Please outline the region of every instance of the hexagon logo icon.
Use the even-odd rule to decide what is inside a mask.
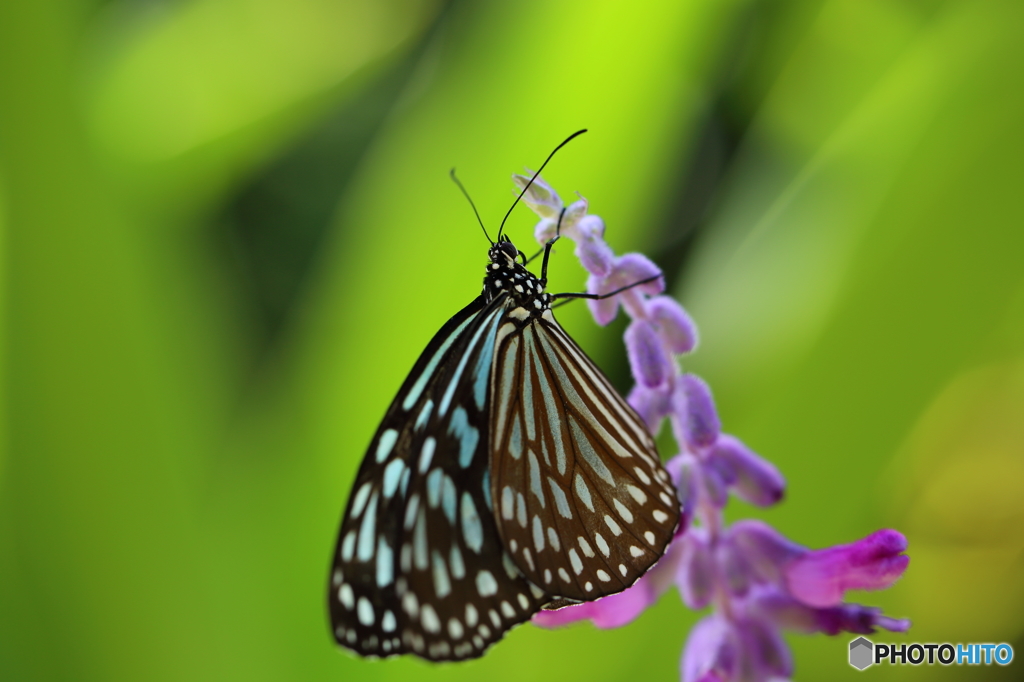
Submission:
[[[859,637],[850,643],[849,648],[849,664],[859,670],[863,670],[873,664],[873,643],[863,637]]]

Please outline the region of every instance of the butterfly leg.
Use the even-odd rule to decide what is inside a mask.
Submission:
[[[648,278],[638,281],[603,294],[579,293],[560,293],[553,296],[554,299],[567,299],[551,307],[554,308],[576,299],[602,300],[616,295],[634,287],[654,281],[662,277],[662,273]]]

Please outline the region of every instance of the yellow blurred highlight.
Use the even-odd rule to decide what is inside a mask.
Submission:
[[[939,393],[917,424],[886,477],[887,498],[897,503],[896,521],[909,537],[912,563],[903,585],[901,608],[913,615],[917,640],[943,638],[969,641],[1012,640],[1024,631],[1019,615],[1024,605],[1024,418],[1024,360],[988,365],[961,374]]]

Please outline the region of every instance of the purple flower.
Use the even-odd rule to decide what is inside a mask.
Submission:
[[[757,682],[790,677],[794,664],[782,636],[783,629],[833,635],[842,632],[866,634],[878,628],[900,632],[908,630],[910,621],[885,617],[879,609],[842,602],[850,589],[875,590],[889,587],[907,570],[906,537],[894,530],[881,530],[853,543],[813,551],[793,542],[764,522],[746,519],[727,526],[722,513],[730,495],[764,508],[782,500],[786,483],[778,469],[731,435],[724,434],[709,387],[701,378],[680,371],[674,356],[694,350],[698,339],[696,327],[684,309],[664,292],[664,280],[657,266],[640,254],[615,255],[604,241],[604,221],[587,213],[589,203],[582,197],[567,208],[553,188],[539,178],[527,190],[524,200],[541,218],[534,231],[541,243],[555,236],[561,214],[560,234],[576,242],[576,254],[588,272],[587,292],[604,294],[650,279],[607,299],[587,302],[599,325],[611,323],[621,307],[631,319],[623,338],[635,384],[627,400],[655,434],[667,417],[680,450],[666,465],[679,494],[683,521],[664,557],[629,589],[603,599],[536,614],[533,623],[550,628],[588,619],[601,628],[614,628],[631,622],[675,583],[685,604],[694,609],[713,609],[692,629],[680,664],[682,682]],[[513,176],[520,189],[527,186],[528,176]]]
[[[800,601],[811,606],[824,607],[837,605],[842,602],[844,592],[851,589],[874,590],[887,588],[904,572],[910,559],[901,553],[907,549],[906,537],[894,530],[880,530],[857,542],[807,553],[787,564],[785,571],[786,583],[790,593]]]

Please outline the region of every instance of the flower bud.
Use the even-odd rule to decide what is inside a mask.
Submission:
[[[732,476],[728,481],[733,487],[738,497],[752,504],[763,507],[773,505],[782,499],[785,488],[785,480],[776,467],[757,455],[736,438],[728,435],[722,435],[716,441],[708,457],[709,462],[722,469],[731,472]]]
[[[543,246],[556,235],[557,218],[542,218],[536,225],[534,229],[535,240]]]
[[[637,253],[628,253],[618,258],[614,265],[612,274],[609,278],[611,281],[606,291],[610,291],[624,286],[628,286],[647,279],[658,276],[656,279],[636,287],[640,291],[649,295],[656,295],[662,293],[665,287],[661,271],[657,266],[644,255]]]
[[[520,191],[529,186],[522,198],[523,202],[542,218],[552,218],[557,219],[563,207],[563,203],[556,191],[539,176],[530,183],[532,173],[528,176],[513,174],[512,179]]]
[[[680,529],[685,528],[685,524],[692,518],[697,499],[696,480],[699,465],[692,455],[684,453],[671,458],[665,465],[677,492],[677,496],[681,504],[682,516],[680,523]]]
[[[627,328],[624,338],[632,374],[637,381],[650,389],[666,383],[668,378],[672,375],[675,367],[653,326],[645,320],[634,320]]]
[[[693,528],[680,539],[683,545],[682,554],[676,578],[678,588],[686,605],[696,610],[706,607],[710,602],[715,587],[716,573],[715,563],[706,540],[706,534],[699,528]]]
[[[744,680],[757,680],[788,679],[793,673],[793,663],[791,654],[775,624],[756,618],[745,618],[736,622],[735,627],[743,658]]]
[[[727,620],[713,613],[699,621],[693,628],[688,639],[681,662],[681,682],[733,682],[738,679],[738,670],[741,656],[733,629]]]
[[[685,439],[692,448],[703,448],[712,445],[720,435],[720,422],[709,389],[704,381],[692,374],[685,374],[677,381],[676,402],[676,409],[682,420]]]
[[[650,389],[637,382],[632,388],[627,400],[631,407],[637,412],[648,428],[652,435],[657,436],[663,419],[669,413],[671,408],[669,392],[663,387]]]
[[[581,239],[594,239],[604,241],[605,226],[604,221],[599,217],[595,215],[583,215],[578,219],[577,226],[577,230]],[[582,201],[585,214],[587,207],[586,199],[581,196],[579,200],[573,204],[574,207]]]
[[[651,319],[657,326],[659,333],[673,353],[680,354],[689,352],[696,348],[698,339],[696,326],[683,308],[673,299],[667,296],[657,296],[646,303],[647,312]]]
[[[586,199],[580,197],[578,200],[567,206],[562,217],[561,234],[576,241],[580,241],[588,238],[588,236],[581,227],[580,222],[589,217],[601,221],[595,216],[587,216],[588,203]]]
[[[767,582],[776,583],[781,581],[783,568],[791,561],[807,552],[805,548],[789,540],[770,525],[760,520],[747,519],[739,521],[732,525],[728,532],[729,541],[744,555],[752,574],[758,582]]]
[[[582,239],[576,243],[575,255],[580,259],[581,263],[589,273],[603,277],[607,275],[611,268],[614,258],[614,254],[604,241],[599,239]],[[594,216],[586,216],[591,219]]]
[[[719,543],[716,557],[719,571],[730,593],[738,598],[746,595],[749,589],[751,581],[751,570],[741,551],[727,539]]]
[[[601,326],[605,326],[612,322],[617,315],[619,304],[619,296],[597,300],[586,300],[587,304],[596,322]],[[605,288],[607,277],[592,274],[588,279],[586,290],[590,293],[599,294],[614,290],[611,288]]]
[[[724,508],[728,502],[728,485],[719,471],[712,467],[707,466],[705,462],[700,462],[698,470],[703,492],[707,497],[708,501],[715,507],[719,509]]]

